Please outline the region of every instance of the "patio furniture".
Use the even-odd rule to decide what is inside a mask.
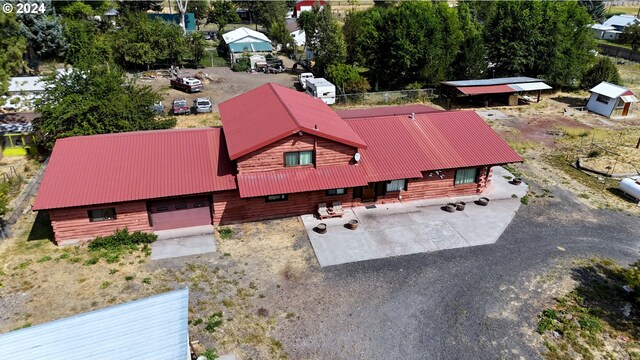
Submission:
[[[322,203],[318,204],[318,214],[320,219],[323,219],[331,217],[328,212],[328,210],[326,204],[327,203]]]
[[[326,233],[327,231],[327,225],[324,223],[319,223],[314,229],[317,233],[322,234]]]
[[[344,215],[344,211],[341,205],[341,202],[333,202],[333,206],[332,209],[334,214],[336,214],[333,216],[337,216],[341,217]]]

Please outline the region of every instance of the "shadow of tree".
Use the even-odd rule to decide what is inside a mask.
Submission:
[[[570,107],[575,107],[586,106],[587,100],[587,99],[581,97],[561,96],[551,97],[552,100],[563,103]]]
[[[53,242],[54,238],[54,235],[49,216],[49,213],[46,211],[39,211],[37,214],[31,229],[26,240],[29,241],[48,240]]]
[[[575,290],[578,299],[583,303],[578,305],[586,308],[615,330],[625,333],[635,341],[640,340],[640,317],[638,300],[633,293],[629,293],[622,288],[626,283],[623,277],[624,270],[606,259],[587,266],[576,268],[572,271],[572,276],[579,284]],[[627,317],[624,312],[625,306],[630,310]]]

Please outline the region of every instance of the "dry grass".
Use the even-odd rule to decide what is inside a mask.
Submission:
[[[198,114],[182,116],[177,116],[177,121],[176,128],[193,128],[202,127],[221,126],[220,115],[219,113],[206,113],[204,114]]]
[[[640,88],[640,65],[626,60],[624,64],[618,64],[617,67],[622,80],[623,84],[628,87],[632,90],[637,93]]]

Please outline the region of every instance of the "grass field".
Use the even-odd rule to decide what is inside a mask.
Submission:
[[[618,14],[622,14],[637,15],[639,11],[640,6],[640,2],[638,5],[634,6],[627,5],[623,6],[607,6],[607,14],[611,14],[613,15]]]

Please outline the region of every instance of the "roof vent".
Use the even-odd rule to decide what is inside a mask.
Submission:
[[[317,130],[318,129],[317,125],[314,125],[314,129]]]
[[[411,120],[415,120],[415,114],[416,113],[412,112],[410,118]]]

